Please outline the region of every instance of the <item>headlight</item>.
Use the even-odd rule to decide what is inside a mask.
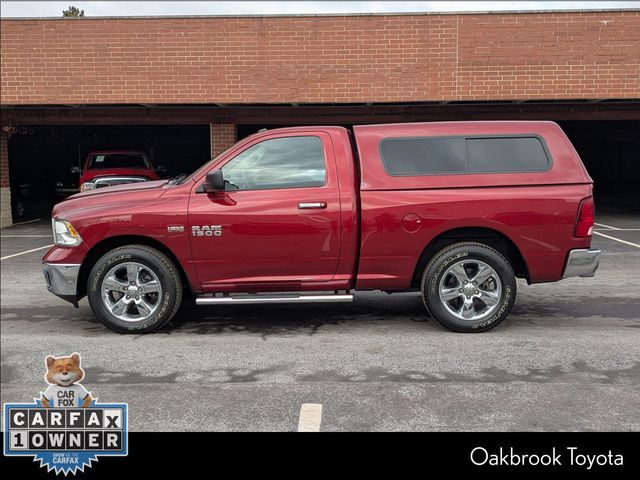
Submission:
[[[55,244],[59,246],[65,246],[74,247],[78,246],[82,243],[82,239],[73,226],[68,221],[57,219],[52,219],[52,226],[54,241]]]
[[[94,189],[96,188],[96,184],[92,182],[86,182],[82,184],[81,183],[80,190],[81,192]]]

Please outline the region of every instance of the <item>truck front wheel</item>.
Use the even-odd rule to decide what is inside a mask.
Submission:
[[[131,245],[117,248],[103,255],[92,268],[88,280],[88,301],[95,316],[110,329],[122,333],[148,333],[161,327],[171,320],[180,306],[182,298],[182,284],[180,274],[173,262],[164,254],[156,249],[143,245]]]
[[[423,274],[421,287],[423,302],[434,319],[447,328],[460,332],[482,332],[495,327],[507,317],[515,301],[516,291],[516,282],[513,270],[507,259],[494,249],[484,244],[472,242],[461,242],[449,246],[440,251],[430,260]]]

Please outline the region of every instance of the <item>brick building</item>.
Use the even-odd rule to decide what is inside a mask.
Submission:
[[[640,61],[640,11],[620,11],[432,14],[142,18],[8,19],[1,21],[1,63],[0,102],[2,106],[0,158],[2,197],[2,225],[10,224],[9,193],[22,169],[46,171],[46,181],[54,181],[53,175],[79,161],[92,148],[111,146],[144,148],[175,169],[195,167],[236,140],[262,127],[301,124],[343,124],[470,119],[551,119],[559,122],[571,136],[593,177],[607,185],[639,181]],[[607,163],[597,163],[607,151]]]

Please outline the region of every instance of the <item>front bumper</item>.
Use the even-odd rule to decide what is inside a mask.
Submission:
[[[77,303],[77,282],[80,269],[80,264],[55,264],[43,262],[43,272],[48,290],[59,297],[76,305]]]
[[[575,249],[570,251],[566,263],[563,276],[562,278],[577,277],[589,277],[594,276],[599,264],[601,250],[589,249]]]

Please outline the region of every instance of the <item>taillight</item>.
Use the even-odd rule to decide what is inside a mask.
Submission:
[[[587,197],[582,200],[579,207],[576,225],[574,232],[574,237],[588,237],[592,236],[593,228],[595,220],[595,213],[593,197]]]

